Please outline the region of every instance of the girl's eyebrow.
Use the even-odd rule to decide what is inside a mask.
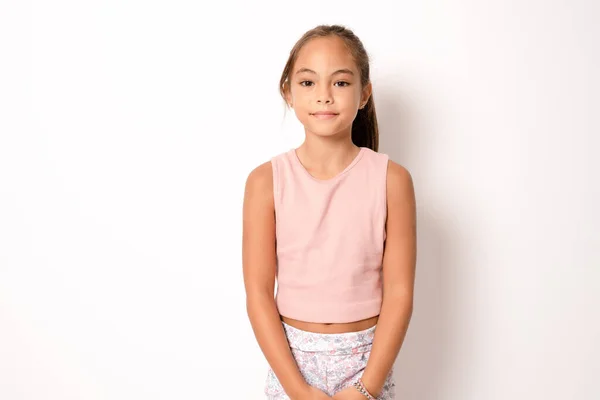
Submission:
[[[347,74],[354,75],[354,73],[352,70],[345,68],[337,70],[331,74],[333,75],[331,76],[338,74]],[[316,74],[316,72],[308,68],[300,68],[300,69],[296,71],[296,74],[305,73],[303,72],[309,73]]]

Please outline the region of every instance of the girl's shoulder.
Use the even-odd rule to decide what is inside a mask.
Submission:
[[[246,181],[246,186],[248,189],[263,190],[272,190],[272,173],[273,175],[272,158],[256,166],[251,170],[247,176]]]
[[[289,157],[291,152],[294,149],[289,149],[274,154],[252,169],[247,176],[246,185],[250,187],[258,187],[262,190],[272,191],[274,183],[274,176],[279,168],[278,165],[281,164],[281,160]]]
[[[259,164],[254,167],[250,172],[248,178],[252,177],[253,179],[268,178],[272,177],[273,169],[273,164],[277,162],[280,159],[288,156],[291,150],[281,151],[270,156]]]
[[[363,150],[363,158],[366,158],[368,160],[368,164],[375,168],[379,170],[388,168],[389,163],[391,160],[390,156],[386,152],[375,151],[369,148],[365,147]]]

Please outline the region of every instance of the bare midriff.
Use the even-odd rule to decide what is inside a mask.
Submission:
[[[334,333],[344,333],[361,331],[372,327],[377,324],[379,316],[375,316],[367,319],[346,323],[315,323],[302,321],[289,318],[284,316],[280,316],[281,320],[287,324],[301,330],[310,332],[327,334]]]

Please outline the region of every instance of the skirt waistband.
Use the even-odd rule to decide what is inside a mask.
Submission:
[[[371,350],[376,326],[355,332],[337,333],[319,333],[304,331],[287,324],[282,321],[282,324],[287,337],[290,348],[307,352],[324,352],[330,355],[338,355],[364,353]]]

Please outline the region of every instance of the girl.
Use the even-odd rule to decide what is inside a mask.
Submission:
[[[370,79],[368,56],[360,40],[348,29],[336,25],[317,27],[305,33],[292,49],[280,81],[280,93],[305,128],[305,139],[301,146],[277,155],[253,170],[246,180],[243,215],[243,267],[248,316],[258,343],[270,366],[266,378],[265,393],[268,399],[335,400],[395,399],[393,365],[405,336],[412,313],[416,252],[416,227],[414,189],[410,172],[378,151],[378,129]]]

